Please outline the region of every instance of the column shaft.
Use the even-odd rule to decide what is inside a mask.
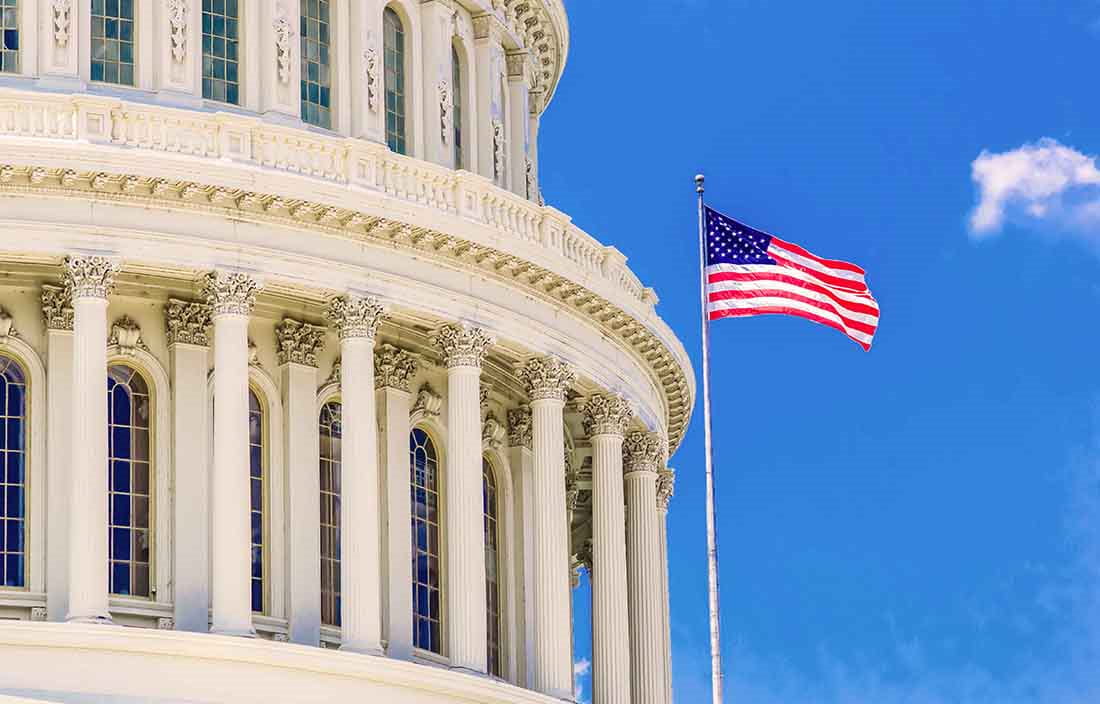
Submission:
[[[106,348],[107,330],[107,297],[79,295],[74,292],[74,349],[72,415],[72,447],[79,449],[70,454],[69,537],[69,602],[68,619],[72,621],[109,621],[108,601],[107,486],[107,403],[106,390],[107,368]]]
[[[448,373],[448,446],[446,508],[448,559],[449,650],[453,666],[482,673],[487,671],[486,579],[484,541],[480,407],[480,366],[449,366]]]
[[[212,494],[213,631],[221,634],[245,636],[253,635],[251,597],[250,484],[248,378],[248,316],[243,313],[214,312],[215,355],[214,382],[214,440]]]
[[[321,613],[320,546],[320,489],[319,466],[320,444],[317,408],[317,369],[307,364],[287,363],[282,366],[282,380],[285,450],[288,484],[288,570],[289,638],[291,642],[315,646],[320,644]]]
[[[410,422],[410,397],[407,391],[386,387],[379,392],[384,416],[384,469],[386,477],[386,527],[388,568],[387,621],[388,655],[394,658],[411,659],[413,653],[412,582],[412,553],[409,446]]]
[[[72,411],[74,339],[69,320],[70,329],[49,328],[48,332],[47,355],[47,459],[48,507],[68,507],[70,486],[72,431]],[[48,618],[52,621],[64,621],[68,613],[68,568],[69,512],[65,510],[47,510],[47,600]]]
[[[672,702],[671,671],[671,638],[669,576],[668,565],[667,506],[658,510],[660,561],[660,578],[662,611],[661,640],[663,648],[662,656],[664,681],[665,702]]]
[[[341,473],[341,610],[343,649],[381,655],[381,601],[379,489],[377,431],[374,385],[373,337],[344,335],[341,345],[341,390],[343,406],[343,457]]]
[[[647,469],[631,471],[626,475],[628,596],[630,623],[630,648],[632,667],[631,688],[636,704],[663,704],[665,694],[662,627],[663,623],[663,608],[661,604],[659,534],[656,505],[656,472]]]
[[[628,607],[624,596],[627,592],[626,540],[622,458],[623,435],[599,434],[591,437],[593,449],[593,572],[592,579],[593,677],[593,701],[597,704],[630,704],[631,698]]]

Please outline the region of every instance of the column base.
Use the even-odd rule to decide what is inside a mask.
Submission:
[[[358,643],[353,642],[349,643],[343,643],[339,648],[340,651],[374,657],[385,657],[386,653],[380,646],[367,643]]]
[[[212,627],[209,632],[214,635],[218,635],[243,638],[258,638],[257,633],[254,628],[250,627],[246,629],[236,629],[230,628]]]
[[[96,616],[69,616],[65,619],[67,623],[71,623],[97,625],[114,625],[113,619],[108,615],[98,615]]]
[[[450,671],[462,673],[471,676],[487,679],[493,679],[486,671],[482,671],[463,666],[450,666]]]

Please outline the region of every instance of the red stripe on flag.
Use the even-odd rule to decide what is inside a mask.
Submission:
[[[782,298],[807,304],[840,317],[848,328],[873,336],[877,328],[877,324],[871,324],[861,321],[854,320],[844,315],[844,311],[836,308],[830,309],[818,299],[780,290],[758,291],[734,291],[714,292],[710,294],[710,302],[726,300],[743,300],[763,297],[774,298]],[[768,306],[751,308],[747,310],[759,310]]]
[[[811,253],[807,250],[800,246],[786,241],[772,235],[772,241],[782,247],[802,256],[815,260],[825,266],[832,268],[845,270],[862,275],[866,274],[865,270],[857,265],[841,260],[837,260],[825,259]]]
[[[802,271],[818,279],[827,285],[846,291],[861,293],[869,291],[865,283],[846,278],[830,276],[814,269],[810,268],[787,259],[775,253],[770,247],[766,254],[778,262],[783,266]]]
[[[869,301],[865,303],[853,301],[839,296],[832,288],[806,281],[797,277],[781,273],[750,273],[716,272],[709,275],[708,282],[712,284],[722,282],[754,282],[777,281],[820,293],[827,296],[845,309],[854,312],[877,316],[879,312],[874,300],[869,294],[858,294],[851,292],[845,292],[863,298]]]
[[[709,317],[711,321],[729,317],[745,317],[762,314],[788,315],[803,318],[835,329],[843,333],[866,351],[870,350],[871,344],[860,341],[846,331],[843,326],[835,321],[797,309],[780,307],[759,307],[752,309],[732,309],[711,311]]]

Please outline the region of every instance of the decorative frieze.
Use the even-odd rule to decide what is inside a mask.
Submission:
[[[647,472],[656,473],[664,458],[665,441],[659,434],[644,432],[632,432],[626,436],[623,447],[624,465],[624,472],[628,474],[636,472]]]
[[[120,353],[126,356],[133,356],[138,349],[147,349],[142,337],[141,329],[138,323],[128,315],[123,315],[112,324],[108,341],[108,345],[118,346]]]
[[[74,320],[74,312],[70,290],[65,286],[43,285],[41,299],[44,320],[47,330],[73,330]]]
[[[556,357],[548,356],[528,360],[520,370],[519,377],[526,387],[529,396],[532,401],[547,400],[565,401],[567,392],[575,380],[575,372],[571,366]]]
[[[325,328],[288,318],[277,325],[275,330],[277,346],[277,358],[280,365],[293,363],[313,367],[317,367],[317,356],[324,347]]]
[[[412,413],[420,413],[427,417],[438,417],[441,413],[443,406],[443,397],[438,393],[428,384],[424,384],[418,392],[416,400],[411,410]]]
[[[530,407],[526,406],[509,410],[507,414],[509,447],[525,447],[531,450],[532,444],[532,416]]]
[[[372,297],[349,295],[334,297],[329,300],[328,317],[338,329],[341,339],[362,338],[374,339],[379,325],[385,313],[385,309],[377,299]]]
[[[583,427],[586,434],[590,436],[607,434],[612,435],[624,436],[627,427],[633,415],[630,404],[620,396],[607,394],[591,396],[585,401],[581,409]]]
[[[504,442],[509,436],[508,430],[505,426],[494,414],[490,412],[483,423],[482,434],[483,445],[488,448],[499,450],[504,446]]]
[[[443,356],[445,365],[449,368],[466,366],[480,368],[488,349],[496,341],[485,330],[462,323],[462,325],[445,325],[437,330],[434,340],[435,345],[439,348]]]
[[[101,256],[72,256],[65,259],[63,267],[63,279],[73,298],[107,298],[113,288],[115,278],[121,267],[120,262]]]
[[[206,275],[203,284],[203,296],[212,309],[213,316],[226,315],[234,315],[247,316],[251,314],[259,288],[258,282],[249,275],[239,272],[217,271]]]
[[[54,36],[55,42],[58,47],[63,48],[67,46],[70,36],[70,24],[71,0],[51,0]]]
[[[380,346],[375,353],[374,359],[375,385],[376,389],[390,388],[402,391],[408,392],[410,382],[418,367],[418,360],[416,356],[409,352],[387,343]]]
[[[48,612],[46,607],[32,607],[30,614],[30,620],[36,622],[45,622],[48,618]]]
[[[204,346],[209,346],[209,338],[207,330],[212,323],[212,310],[209,305],[197,302],[191,302],[170,298],[165,307],[165,319],[168,341],[169,345],[178,344],[186,344]]]
[[[175,630],[175,622],[173,618],[169,617],[162,617],[157,619],[157,630]]]
[[[279,5],[276,10],[272,25],[274,32],[277,64],[279,80],[284,84],[289,84],[292,47],[292,40],[295,35],[292,25],[285,8]]]
[[[668,512],[670,500],[674,494],[675,474],[671,469],[666,468],[658,471],[657,492],[657,509]]]
[[[167,7],[167,13],[169,22],[171,49],[173,60],[177,63],[181,63],[185,60],[187,52],[188,19],[189,9],[189,3],[185,0],[168,0]]]

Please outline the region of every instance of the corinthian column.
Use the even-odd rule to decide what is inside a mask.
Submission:
[[[441,351],[448,370],[448,452],[446,501],[448,562],[449,648],[452,666],[480,673],[487,672],[487,615],[484,526],[483,522],[482,451],[480,407],[480,381],[481,367],[486,351],[494,340],[483,330],[466,326],[447,325],[437,332],[436,342]]]
[[[341,483],[341,605],[342,649],[381,656],[381,586],[379,488],[374,363],[375,334],[384,312],[377,299],[350,295],[332,299],[328,315],[339,330],[341,341],[341,389],[343,428]]]
[[[658,465],[663,459],[662,438],[655,434],[636,432],[628,436],[624,444],[624,454],[627,518],[626,528],[630,651],[632,667],[631,685],[634,702],[638,704],[664,704],[665,695],[662,628],[664,621],[663,617],[657,500]]]
[[[591,439],[593,455],[593,520],[592,569],[593,635],[593,701],[597,704],[631,704],[628,616],[626,599],[626,550],[622,452],[625,431],[632,414],[628,403],[620,397],[608,395],[590,397],[582,408],[584,429]]]
[[[674,492],[675,473],[671,468],[665,468],[659,472],[657,488],[657,504],[659,531],[661,600],[663,609],[663,620],[661,628],[661,639],[663,646],[665,701],[672,702],[671,675],[671,659],[670,604],[668,558],[667,518],[670,499]]]
[[[564,451],[564,405],[566,394],[574,379],[574,372],[568,365],[553,357],[528,361],[520,373],[531,399],[533,435],[533,491],[534,561],[533,568],[534,603],[534,631],[533,686],[539,692],[562,699],[572,699],[570,571],[566,514]]]
[[[69,535],[69,597],[68,620],[84,622],[110,622],[108,607],[109,579],[108,567],[107,462],[107,357],[106,353],[108,296],[120,264],[102,257],[69,257],[64,264],[64,280],[71,293],[74,318],[73,390],[71,412],[71,445],[78,450],[70,454]]]
[[[254,279],[240,272],[215,272],[207,275],[203,294],[211,307],[214,330],[214,411],[212,497],[212,631],[224,635],[253,636],[251,597],[251,571],[248,373],[248,323],[259,285]]]

